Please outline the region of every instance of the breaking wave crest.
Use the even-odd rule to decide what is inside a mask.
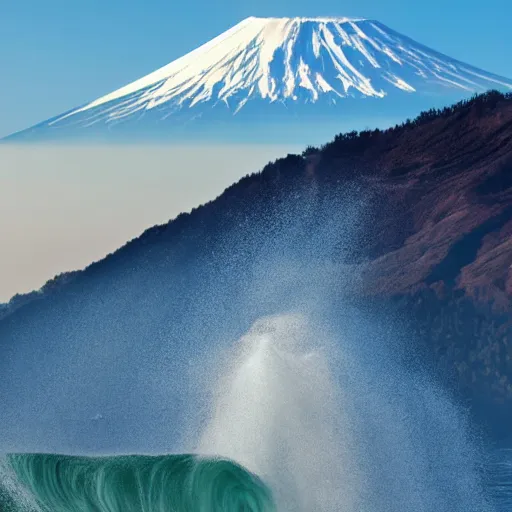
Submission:
[[[260,479],[237,464],[226,459],[202,458],[192,455],[83,457],[40,454],[19,454],[8,456],[3,463],[3,474],[11,472],[11,478],[2,478],[5,486],[0,493],[0,511],[5,512],[60,512],[97,511],[120,512],[142,511],[155,512],[165,511],[210,512],[271,512],[275,510],[270,490]]]

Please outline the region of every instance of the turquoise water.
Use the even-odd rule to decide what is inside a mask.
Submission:
[[[42,454],[15,454],[4,457],[0,482],[0,512],[222,512],[277,512],[270,489],[257,477],[230,460],[199,458],[193,455],[85,457]],[[489,461],[488,472],[488,490],[498,512],[512,511],[512,449],[495,451]]]
[[[306,318],[300,315],[280,315],[260,319],[226,355],[226,361],[215,361],[216,378],[207,375],[203,387],[212,391],[206,405],[198,400],[190,402],[190,412],[198,405],[205,408],[204,416],[184,430],[180,452],[202,454],[96,456],[92,457],[48,454],[10,454],[0,458],[0,512],[396,512],[508,512],[512,510],[512,451],[482,443],[472,432],[468,417],[428,379],[396,369],[373,344],[369,352],[339,352],[317,342],[321,328],[312,331]],[[91,443],[101,442],[101,436],[91,435]],[[335,375],[331,370],[332,366],[346,370]],[[173,427],[165,424],[172,438]],[[155,422],[155,433],[162,425]],[[145,432],[151,440],[152,429]]]
[[[204,459],[191,455],[91,457],[82,457],[41,454],[17,454],[8,456],[4,461],[3,487],[0,493],[0,511],[5,512],[221,512],[275,512],[271,492],[260,479],[237,464],[227,460],[217,459]],[[13,486],[13,479],[19,485]]]

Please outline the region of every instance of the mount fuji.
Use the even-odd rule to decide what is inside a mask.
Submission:
[[[483,71],[430,49],[374,20],[347,18],[262,18],[250,17],[193,51],[150,74],[100,98],[10,136],[5,140],[28,141],[70,139],[134,139],[138,140],[199,138],[223,140],[258,139],[280,140],[287,135],[310,142],[313,132],[324,138],[342,129],[359,129],[367,125],[390,124],[418,114],[422,109],[442,106],[475,93],[493,89],[512,91],[512,80]]]

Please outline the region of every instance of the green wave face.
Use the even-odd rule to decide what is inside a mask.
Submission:
[[[47,512],[247,512],[276,512],[270,491],[259,478],[233,462],[221,459],[205,459],[190,455],[149,456],[79,457],[39,454],[8,455],[7,463],[19,482],[35,499],[38,505],[35,510]],[[1,512],[25,512],[29,509],[13,496],[6,495],[0,502]]]

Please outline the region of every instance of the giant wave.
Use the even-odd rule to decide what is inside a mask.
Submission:
[[[316,196],[315,190],[292,205],[284,203],[271,225],[263,218],[264,231],[251,242],[243,224],[224,240],[225,248],[255,255],[251,270],[244,274],[232,266],[217,274],[202,262],[184,269],[194,275],[199,267],[206,277],[196,284],[197,300],[166,302],[163,306],[171,322],[165,323],[150,311],[143,322],[167,327],[165,345],[151,335],[127,341],[113,335],[85,338],[84,326],[73,317],[82,336],[58,338],[54,345],[17,345],[16,360],[2,387],[10,402],[33,412],[19,422],[2,420],[2,452],[36,451],[73,453],[77,455],[11,454],[4,457],[1,469],[3,511],[14,512],[184,512],[218,510],[300,512],[492,512],[496,508],[486,482],[485,453],[466,410],[435,380],[416,351],[406,350],[407,341],[396,326],[350,305],[339,288],[357,286],[357,268],[344,263],[328,264],[329,258],[351,246],[360,206],[341,197],[339,202]],[[133,300],[128,287],[112,288],[126,300]],[[160,414],[162,403],[171,404],[176,414]],[[175,289],[180,295],[189,281],[176,281]],[[90,419],[92,410],[106,414],[103,420]],[[152,453],[155,457],[132,455],[126,453]],[[233,287],[222,283],[227,274]],[[170,358],[162,360],[163,350],[169,351]],[[117,320],[115,308],[108,309]]]
[[[270,492],[260,479],[232,461],[217,459],[206,459],[191,455],[94,457],[76,457],[47,454],[19,454],[8,456],[4,462],[4,480],[7,481],[6,472],[12,471],[11,485],[5,484],[0,502],[2,512],[40,512],[103,511],[116,512],[143,511],[238,512],[242,510],[249,512],[271,512],[275,510]]]

